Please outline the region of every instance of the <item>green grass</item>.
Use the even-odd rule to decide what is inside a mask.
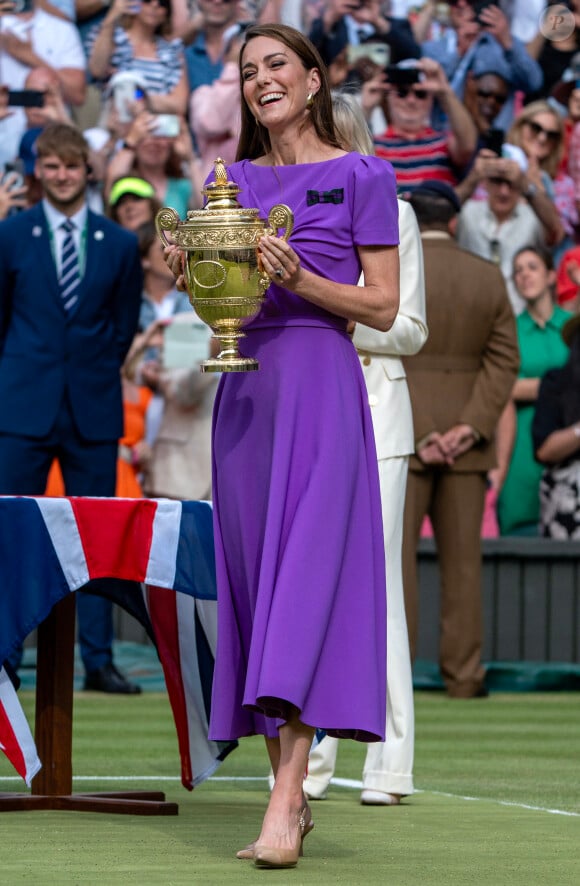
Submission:
[[[0,883],[4,886],[21,883],[50,884],[243,884],[268,879],[280,884],[396,884],[400,886],[434,886],[454,884],[571,886],[580,883],[580,698],[574,694],[493,694],[488,700],[456,702],[438,693],[416,693],[417,732],[415,778],[418,793],[398,808],[360,807],[358,790],[332,786],[327,800],[312,805],[316,828],[305,844],[306,854],[295,871],[260,871],[234,858],[234,851],[256,836],[267,799],[266,780],[235,781],[240,777],[266,777],[263,743],[259,738],[245,739],[218,771],[219,780],[210,780],[190,794],[180,786],[176,736],[166,697],[156,692],[129,699],[78,693],[75,698],[74,764],[76,790],[100,790],[143,787],[162,790],[181,807],[177,817],[140,817],[58,812],[0,813]],[[341,743],[336,776],[360,780],[365,748],[352,742]],[[0,791],[21,790],[5,758],[0,759]],[[160,781],[111,782],[110,777],[150,776]],[[33,708],[32,693],[22,694],[29,719]]]

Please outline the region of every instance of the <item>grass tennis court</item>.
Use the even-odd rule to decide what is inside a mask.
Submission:
[[[395,884],[399,886],[437,886],[441,884],[577,886],[580,881],[580,696],[574,693],[494,694],[487,700],[453,702],[439,693],[416,692],[417,730],[415,780],[419,792],[398,808],[361,807],[353,783],[360,780],[365,747],[343,741],[336,775],[341,784],[331,788],[328,800],[312,804],[316,827],[305,843],[305,856],[294,871],[264,871],[234,858],[234,851],[256,836],[267,797],[265,757],[260,738],[245,739],[210,781],[188,794],[180,785],[176,737],[166,695],[149,691],[133,699],[77,693],[75,697],[74,773],[76,790],[154,788],[181,804],[178,817],[142,817],[60,812],[8,813],[0,814],[0,883],[4,886],[23,883],[48,884],[243,884],[272,879],[278,884]],[[0,791],[21,790],[4,756],[0,760]],[[30,719],[34,702],[32,691],[21,696]]]

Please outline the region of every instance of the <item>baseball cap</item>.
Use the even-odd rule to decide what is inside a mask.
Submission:
[[[25,131],[21,139],[18,155],[23,163],[25,175],[33,175],[37,157],[36,150],[36,141],[43,128],[36,127]]]
[[[461,204],[458,196],[453,187],[445,182],[437,180],[426,180],[412,190],[410,195],[421,193],[441,197],[447,200],[452,206],[457,213],[460,212]]]
[[[149,199],[155,197],[155,191],[152,185],[146,180],[136,177],[125,177],[116,181],[112,186],[109,197],[109,206],[115,206],[124,195],[132,195],[144,199]]]

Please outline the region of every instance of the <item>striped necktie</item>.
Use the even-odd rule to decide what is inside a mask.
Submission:
[[[60,228],[66,232],[62,244],[60,277],[59,281],[60,293],[64,309],[67,313],[78,303],[80,284],[80,272],[78,255],[73,235],[74,223],[69,219],[61,224]]]

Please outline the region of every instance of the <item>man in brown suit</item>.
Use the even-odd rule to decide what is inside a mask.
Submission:
[[[459,248],[453,238],[460,203],[453,189],[440,182],[425,182],[410,198],[421,228],[425,262],[426,300],[429,337],[419,354],[404,359],[412,405],[416,451],[410,459],[404,518],[403,571],[406,611],[412,657],[416,647],[418,611],[416,548],[425,514],[430,516],[437,546],[441,579],[440,670],[449,695],[455,698],[481,697],[486,694],[481,656],[483,627],[481,597],[481,558],[480,535],[488,471],[495,465],[494,432],[517,375],[519,360],[515,323],[502,274],[495,265]]]

